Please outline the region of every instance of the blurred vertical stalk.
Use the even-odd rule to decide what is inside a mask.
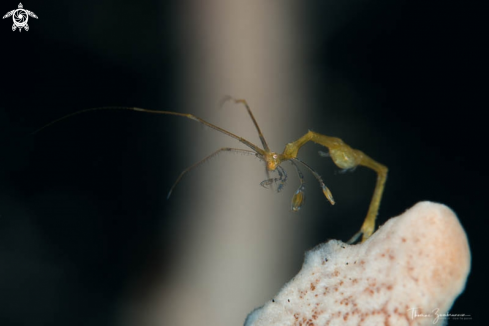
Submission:
[[[178,210],[185,211],[175,249],[178,258],[173,262],[171,275],[161,286],[155,309],[157,316],[147,317],[161,325],[240,325],[251,310],[271,297],[295,272],[287,258],[300,242],[302,234],[293,226],[306,222],[290,212],[290,194],[296,187],[295,175],[290,175],[291,190],[286,194],[275,194],[260,187],[259,183],[265,178],[265,165],[252,157],[224,154],[189,174],[176,189],[173,196],[183,200]],[[246,99],[250,105],[272,150],[281,152],[286,143],[299,137],[306,131],[304,118],[307,114],[307,87],[302,74],[301,31],[299,1],[270,1],[188,0],[180,3],[178,37],[185,51],[181,96],[186,107],[182,112],[192,113],[261,146],[252,123],[243,107],[229,103],[222,110],[217,107],[218,100],[226,94]],[[238,142],[189,121],[179,136],[183,152],[190,153],[196,161],[223,146],[242,147]],[[295,253],[302,257],[302,250]]]

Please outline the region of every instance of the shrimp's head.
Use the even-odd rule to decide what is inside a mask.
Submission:
[[[266,166],[268,171],[275,171],[280,164],[281,164],[284,159],[283,155],[274,152],[270,152],[265,154],[264,158],[266,162]]]

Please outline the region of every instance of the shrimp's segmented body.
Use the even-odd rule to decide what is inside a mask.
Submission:
[[[136,108],[111,107],[88,109],[76,112],[55,120],[34,132],[35,133],[59,121],[78,114],[96,110],[115,109],[129,110],[149,113],[180,116],[196,121],[228,136],[237,140],[250,149],[243,149],[226,147],[218,150],[184,170],[178,177],[169,192],[167,198],[169,198],[175,187],[185,174],[219,153],[224,152],[236,152],[254,155],[264,162],[266,166],[267,178],[261,182],[262,186],[267,188],[276,185],[276,191],[280,192],[286,184],[287,174],[281,164],[287,161],[293,165],[299,177],[300,184],[291,201],[291,210],[295,212],[299,211],[305,200],[305,186],[304,177],[299,167],[303,167],[310,171],[317,180],[327,200],[333,205],[335,204],[332,194],[318,173],[308,165],[297,157],[300,148],[311,141],[329,149],[329,155],[320,151],[320,156],[329,156],[338,167],[344,170],[353,169],[359,166],[364,166],[373,170],[377,173],[377,181],[367,215],[361,228],[348,242],[353,244],[362,235],[362,242],[369,238],[375,230],[375,222],[388,172],[387,167],[377,162],[362,152],[351,147],[338,138],[323,135],[315,132],[309,131],[297,140],[286,145],[282,153],[272,152],[269,147],[246,101],[242,99],[237,99],[227,96],[221,101],[221,105],[228,101],[233,101],[238,104],[243,104],[254,124],[263,147],[263,149],[247,140],[193,115],[169,111],[161,111]],[[270,172],[277,172],[278,177],[270,178]]]

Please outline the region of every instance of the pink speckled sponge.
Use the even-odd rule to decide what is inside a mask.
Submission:
[[[245,326],[330,325],[428,325],[445,322],[442,315],[449,310],[457,296],[463,291],[470,268],[471,257],[466,235],[455,214],[447,206],[429,202],[420,202],[400,216],[391,219],[364,243],[356,245],[348,245],[340,241],[332,240],[307,252],[302,269],[272,300],[252,312],[245,321]]]

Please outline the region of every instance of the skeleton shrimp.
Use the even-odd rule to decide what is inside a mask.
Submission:
[[[167,198],[171,195],[175,187],[186,173],[192,170],[211,158],[222,152],[235,152],[254,155],[266,164],[267,178],[259,184],[264,187],[277,186],[276,191],[280,192],[286,184],[287,174],[281,164],[288,161],[293,165],[299,177],[300,185],[291,200],[291,210],[295,212],[300,210],[305,200],[305,186],[304,177],[299,167],[302,167],[311,172],[318,182],[326,199],[333,205],[335,204],[332,194],[320,176],[314,169],[297,157],[299,149],[310,141],[328,148],[329,154],[320,152],[320,156],[329,156],[338,167],[344,170],[352,169],[358,166],[364,166],[371,169],[377,173],[377,180],[372,199],[365,219],[360,229],[347,243],[355,243],[361,235],[362,242],[369,238],[375,230],[375,223],[388,171],[387,167],[377,162],[362,152],[351,147],[338,138],[324,135],[310,131],[295,141],[286,144],[284,151],[280,153],[271,151],[255,118],[247,102],[243,99],[236,99],[226,95],[221,102],[221,106],[227,101],[232,101],[237,104],[243,104],[247,111],[256,129],[263,148],[258,146],[243,138],[191,114],[168,111],[151,110],[133,107],[107,107],[87,109],[72,113],[55,120],[37,130],[33,134],[38,132],[60,121],[75,115],[92,111],[113,109],[179,116],[193,120],[237,140],[250,149],[244,149],[227,147],[221,148],[184,170],[178,177],[170,189]],[[271,178],[269,173],[275,171],[279,177]]]

